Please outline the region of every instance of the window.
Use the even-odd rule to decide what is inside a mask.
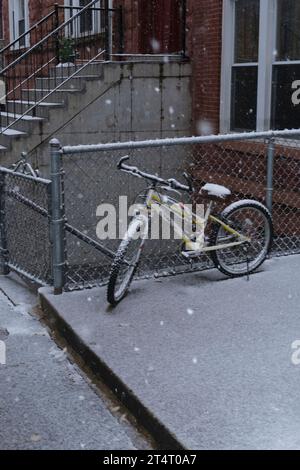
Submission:
[[[72,30],[72,36],[77,37],[100,33],[104,30],[105,21],[104,20],[104,12],[99,9],[104,7],[104,0],[100,0],[95,3],[91,9],[88,9],[80,15],[79,14],[78,20],[76,25],[72,22],[71,26]],[[91,0],[65,0],[65,5],[70,6],[75,8],[66,12],[66,20],[80,11],[79,9],[84,7],[91,3]],[[110,8],[112,3],[110,0]]]
[[[22,35],[29,27],[28,4],[28,0],[10,0],[9,5],[10,29],[10,37],[11,41],[13,41]],[[29,38],[22,38],[15,46],[21,48],[29,46]]]
[[[10,0],[9,5],[10,30],[10,38],[12,42],[19,37],[29,28],[28,11],[28,0]],[[29,47],[29,42],[28,44],[29,38],[24,37],[18,42],[16,46],[20,48]]]
[[[0,0],[0,39],[3,39],[3,4],[2,0]]]
[[[259,0],[241,0],[237,2],[235,10],[235,26],[236,24],[234,43],[234,61],[232,69],[231,113],[231,128],[237,130],[241,129],[254,130],[256,126],[257,81],[258,73],[258,54],[259,32]]]
[[[224,0],[223,23],[222,80],[221,89],[221,112],[220,124],[221,132],[277,129],[294,128],[300,128],[300,0]]]
[[[92,32],[93,30],[93,25],[95,18],[93,18],[93,12],[95,17],[95,12],[89,9],[80,16],[80,33],[82,34],[88,32]],[[89,0],[79,0],[79,6],[82,7],[86,6],[91,1]]]

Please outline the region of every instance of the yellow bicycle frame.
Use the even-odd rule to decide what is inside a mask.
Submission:
[[[190,211],[184,204],[172,199],[168,196],[162,196],[157,190],[150,189],[146,199],[146,204],[148,211],[159,206],[159,208],[166,209],[169,214],[173,214],[182,217],[188,217],[192,218],[192,222],[195,227],[199,229],[198,235],[205,234],[205,230],[207,226],[208,220],[218,224],[227,232],[232,235],[237,237],[239,240],[235,242],[222,244],[213,246],[205,246],[199,247],[199,252],[206,252],[219,250],[231,247],[239,246],[251,241],[251,239],[243,235],[215,216],[211,214],[212,206],[212,201],[209,205],[204,218]],[[181,239],[186,245],[188,249],[195,245],[190,236],[180,228]],[[175,231],[179,231],[176,223],[171,218],[171,224]],[[162,217],[166,220],[164,212],[160,210],[159,212]],[[197,237],[197,230],[195,234]]]

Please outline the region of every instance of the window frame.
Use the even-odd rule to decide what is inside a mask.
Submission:
[[[84,37],[88,36],[86,35],[88,34],[93,35],[97,35],[103,33],[105,29],[105,25],[101,23],[101,15],[99,15],[99,19],[95,22],[95,18],[92,12],[92,30],[88,31],[88,30],[80,32],[81,27],[80,24],[80,16],[78,19],[78,25],[76,29],[77,33],[76,35],[75,31],[72,35],[73,39]],[[64,0],[64,2],[65,6],[73,6],[74,9],[73,14],[77,13],[80,10],[76,9],[80,6],[80,0]],[[71,17],[71,10],[67,9],[65,13],[65,19],[66,21],[70,19]],[[112,0],[110,0],[109,3],[109,7],[111,10],[112,6]],[[71,4],[72,1],[72,5]]]
[[[3,40],[4,38],[4,31],[3,14],[3,2],[4,1],[0,0],[0,40]]]
[[[21,35],[15,32],[18,30],[20,18],[19,0],[10,0],[8,4],[9,6],[9,27],[10,41],[12,42],[16,40]],[[24,0],[24,12],[25,16],[24,21],[24,27],[25,33],[29,28],[29,9],[28,0]],[[25,43],[26,44],[22,45],[18,42],[14,45],[14,49],[18,50],[30,47],[30,40],[29,35],[25,35]]]
[[[256,131],[266,131],[270,129],[271,119],[272,89],[272,77],[274,65],[295,64],[300,64],[300,60],[294,61],[276,61],[274,54],[276,49],[277,17],[277,0],[260,0],[259,41],[258,71],[257,108]],[[231,96],[232,74],[233,67],[240,65],[234,63],[235,20],[235,6],[236,0],[223,0],[222,50],[221,73],[221,89],[220,112],[220,131],[223,133],[231,132]],[[255,63],[241,65],[255,65]]]

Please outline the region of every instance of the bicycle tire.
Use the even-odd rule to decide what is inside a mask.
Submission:
[[[272,246],[274,233],[272,217],[268,209],[262,204],[254,200],[243,200],[232,204],[225,209],[221,215],[220,219],[239,232],[244,229],[243,235],[247,235],[244,228],[234,220],[234,216],[239,212],[244,211],[254,211],[261,216],[265,227],[265,237],[262,248],[255,258],[251,260],[249,254],[253,257],[254,245],[254,239],[245,250],[245,245],[217,250],[211,252],[211,257],[214,264],[217,269],[224,274],[230,277],[241,277],[255,272],[264,262],[270,252]],[[219,224],[215,224],[213,230],[210,245],[217,246],[220,242],[219,238],[224,230]],[[238,257],[242,249],[244,252],[244,260]],[[238,259],[236,263],[232,260],[234,257],[234,250]],[[228,264],[226,258],[232,258]],[[256,241],[257,246],[260,243]],[[250,226],[248,219],[247,223]]]
[[[112,306],[116,306],[127,294],[136,271],[140,260],[141,252],[144,244],[144,240],[143,238],[136,240],[134,238],[135,233],[141,230],[143,222],[139,224],[135,220],[136,228],[133,230],[129,228],[127,235],[121,243],[118,249],[112,265],[107,290],[107,300]],[[135,241],[137,245],[137,249],[135,249],[135,255],[133,261],[130,261],[132,267],[125,272],[123,276],[123,280],[119,278],[122,274],[122,267],[125,266],[125,258],[128,253],[130,247]],[[121,287],[118,288],[117,282],[121,280]]]

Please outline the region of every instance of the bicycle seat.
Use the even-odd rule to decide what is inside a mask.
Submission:
[[[226,199],[231,195],[231,191],[227,188],[223,186],[216,184],[207,183],[202,187],[200,191],[200,195],[211,200],[218,199]]]

